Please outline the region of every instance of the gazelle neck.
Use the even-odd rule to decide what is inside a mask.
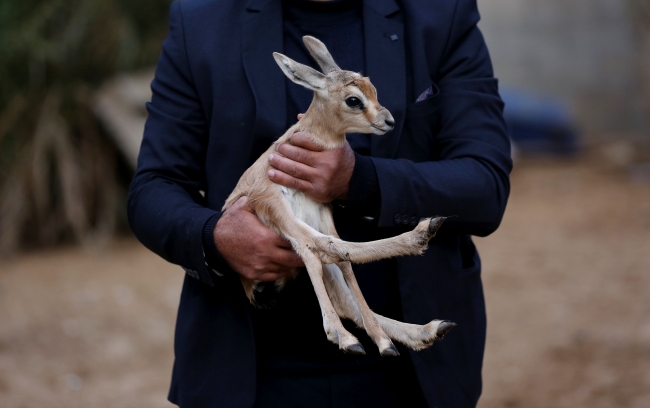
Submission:
[[[336,117],[326,105],[319,95],[315,94],[311,104],[307,111],[298,123],[300,131],[307,133],[313,138],[315,143],[324,147],[327,149],[331,149],[342,146],[345,142],[345,133],[339,129],[339,122]]]

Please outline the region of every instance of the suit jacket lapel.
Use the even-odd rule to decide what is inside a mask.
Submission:
[[[391,158],[395,152],[398,144],[405,117],[406,99],[406,66],[404,28],[403,24],[399,19],[399,7],[394,0],[364,0],[363,14],[367,75],[377,89],[379,102],[391,112],[396,122],[395,127],[392,131],[382,136],[371,136],[371,155],[378,157]]]
[[[243,65],[255,99],[256,113],[254,132],[255,137],[267,137],[275,139],[283,134],[286,129],[286,98],[285,77],[273,58],[272,52],[283,52],[283,35],[282,2],[278,0],[251,0],[247,7],[242,24],[243,31],[242,45]]]

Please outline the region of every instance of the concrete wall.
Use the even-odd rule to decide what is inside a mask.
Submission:
[[[483,18],[480,24],[491,52],[496,74],[500,79],[502,87],[531,89],[564,98],[572,102],[586,141],[593,143],[615,137],[637,137],[642,134],[646,122],[637,72],[637,45],[624,0],[477,0]]]

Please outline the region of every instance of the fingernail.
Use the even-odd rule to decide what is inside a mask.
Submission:
[[[274,155],[272,154],[270,155],[269,156],[269,161],[272,161],[274,159]]]
[[[268,175],[271,179],[272,178],[275,176],[275,172],[272,170],[271,169],[268,173]]]

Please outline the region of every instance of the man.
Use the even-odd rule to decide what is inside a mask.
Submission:
[[[485,310],[480,277],[480,260],[469,235],[488,235],[498,227],[507,201],[511,163],[502,107],[487,50],[476,24],[479,18],[475,0],[342,0],[322,3],[305,0],[189,0],[171,5],[170,28],[152,85],[153,94],[138,166],[129,195],[129,218],[135,234],[147,247],[187,271],[178,314],[170,401],[184,407],[474,407],[481,392],[481,369],[485,338]],[[361,288],[373,311],[419,325],[434,319],[450,320],[459,324],[446,339],[419,353],[400,348],[400,357],[382,358],[362,330],[353,331],[365,347],[366,356],[347,356],[326,340],[314,292],[304,272],[277,295],[271,283],[302,263],[287,243],[260,223],[242,199],[222,215],[220,208],[244,171],[307,107],[312,95],[285,79],[272,57],[274,50],[316,68],[299,39],[306,34],[322,39],[341,68],[363,72],[376,86],[380,103],[388,108],[396,120],[395,129],[386,136],[348,135],[349,145],[326,152],[298,133],[274,155],[268,176],[275,182],[298,189],[320,201],[332,202],[338,231],[343,239],[366,241],[398,234],[412,228],[422,216],[451,215],[424,255],[353,266]],[[270,282],[258,298],[266,299],[266,309],[254,309],[247,303],[238,275]]]

